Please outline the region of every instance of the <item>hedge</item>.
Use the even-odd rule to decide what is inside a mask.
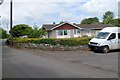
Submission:
[[[82,37],[80,38],[68,38],[62,39],[48,38],[14,38],[13,42],[14,40],[14,42],[23,43],[28,43],[41,44],[48,44],[55,45],[59,44],[65,46],[75,46],[88,44],[88,43],[92,37]]]

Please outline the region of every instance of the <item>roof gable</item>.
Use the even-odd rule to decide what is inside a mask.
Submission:
[[[66,22],[61,24],[60,24],[52,28],[51,30],[53,30],[57,28],[62,26],[63,25],[68,24],[76,28],[81,29],[81,28],[76,25]]]

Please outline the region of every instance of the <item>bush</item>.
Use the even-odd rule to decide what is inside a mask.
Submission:
[[[78,45],[77,40],[78,39],[60,39],[59,44],[62,45],[66,46],[66,45],[70,46],[74,46]]]
[[[55,41],[57,40],[53,39],[41,39],[37,40],[31,41],[36,44],[42,44],[40,43],[45,44],[49,44],[56,45],[56,42]]]
[[[92,37],[84,37],[86,38],[82,37],[84,38],[77,38],[65,39],[61,39],[59,43],[60,45],[64,45],[65,46],[66,45],[71,46],[75,46],[88,44],[88,43]]]
[[[7,34],[7,31],[1,28],[0,29],[0,39],[4,39],[9,37],[11,35]]]
[[[32,30],[31,31],[29,35],[27,35],[31,38],[40,38],[44,36],[45,34],[46,36],[46,31],[42,29],[40,29],[37,27]]]
[[[31,38],[14,38],[13,41],[15,42],[26,43],[31,42],[37,40],[34,38],[35,39]]]
[[[47,38],[46,39],[40,38],[14,38],[14,42],[27,43],[41,44],[49,44],[54,45],[59,44],[64,46],[68,46],[66,45],[71,46],[75,46],[88,44],[89,40],[93,37],[83,37],[81,38],[73,38],[61,39]]]

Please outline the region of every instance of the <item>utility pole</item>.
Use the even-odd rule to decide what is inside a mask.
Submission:
[[[13,5],[12,7],[13,3],[12,0],[10,0],[10,36],[11,34],[10,46],[13,46],[13,37],[12,28],[13,24],[12,15],[12,11],[13,7],[12,9]]]

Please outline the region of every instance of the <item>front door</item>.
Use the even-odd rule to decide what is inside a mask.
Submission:
[[[120,50],[120,33],[118,33],[118,47]]]

